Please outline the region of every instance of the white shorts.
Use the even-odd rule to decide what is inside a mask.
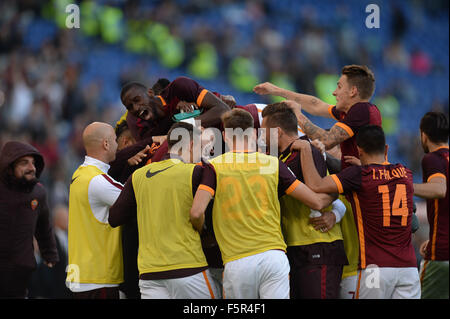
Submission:
[[[352,276],[348,276],[341,280],[340,286],[339,299],[354,299],[355,297],[357,285],[357,282],[358,276],[356,275]]]
[[[421,294],[421,290],[418,269],[414,267],[397,268],[391,267],[378,267],[369,265],[366,269],[358,271],[358,281],[357,286],[356,299],[420,299]]]
[[[290,266],[285,252],[278,250],[271,250],[251,256],[244,257],[225,264],[223,284],[224,292],[223,298],[232,299],[289,299],[289,276]]]
[[[139,284],[141,295],[141,299],[215,299],[217,294],[219,293],[218,289],[215,284],[208,269],[206,270],[191,276],[179,278],[154,280],[139,280]]]

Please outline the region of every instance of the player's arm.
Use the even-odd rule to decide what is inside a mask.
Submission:
[[[292,150],[296,150],[300,152],[302,170],[306,185],[311,188],[314,192],[325,193],[336,193],[339,191],[335,182],[331,176],[326,176],[322,178],[319,174],[317,170],[312,156],[311,145],[308,141],[298,139],[294,142],[291,147]]]
[[[313,140],[318,139],[325,145],[325,149],[328,150],[348,139],[353,136],[353,132],[350,132],[347,126],[341,125],[339,121],[337,124],[333,125],[329,131],[323,129],[314,124],[305,116],[300,112],[296,112],[298,123],[302,130],[307,135],[309,139]]]
[[[137,205],[134,190],[132,183],[132,176],[130,176],[125,184],[123,189],[114,204],[110,207],[109,211],[108,222],[111,227],[116,227],[122,225],[126,223],[136,216],[137,212]]]
[[[207,207],[213,196],[214,192],[212,189],[208,189],[206,185],[200,185],[195,195],[192,206],[190,212],[190,221],[194,228],[201,234],[203,227],[205,219],[205,212]]]
[[[317,193],[313,191],[306,185],[298,181],[295,187],[292,191],[287,191],[286,194],[300,201],[309,207],[315,210],[320,210],[330,205],[336,198],[336,196],[328,194],[322,193]]]
[[[429,199],[436,199],[445,198],[447,188],[445,174],[437,173],[430,176],[430,177],[426,183],[414,184],[414,195],[422,198]]]
[[[273,95],[283,97],[289,100],[295,101],[300,104],[305,111],[312,115],[326,117],[331,117],[329,110],[330,105],[321,100],[316,97],[310,95],[293,92],[282,88],[280,88],[269,82],[258,84],[258,85],[254,87],[253,91],[258,94],[263,95]]]
[[[196,102],[199,107],[203,108],[203,113],[195,119],[201,120],[202,127],[206,127],[217,126],[221,124],[221,115],[226,112],[230,110],[230,107],[220,99],[212,93],[204,89],[198,97]]]

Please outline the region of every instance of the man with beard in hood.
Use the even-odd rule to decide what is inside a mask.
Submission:
[[[44,168],[44,161],[42,156],[35,148],[30,145],[19,142],[12,141],[5,144],[0,154],[0,298],[25,298],[27,294],[27,289],[32,273],[36,267],[33,245],[33,235],[38,243],[40,252],[45,264],[50,268],[59,261],[53,228],[50,222],[46,191],[44,186],[37,181]]]

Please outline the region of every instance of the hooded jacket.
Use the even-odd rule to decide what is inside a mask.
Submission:
[[[39,183],[27,187],[16,182],[13,175],[13,163],[18,159],[24,156],[31,156],[35,158],[36,175],[38,179],[44,168],[44,161],[42,155],[31,145],[13,141],[6,143],[0,153],[0,271],[5,270],[27,269],[32,270],[36,268],[36,261],[34,256],[33,235],[37,240],[42,258],[46,261],[54,263],[59,261],[53,228],[51,224],[46,191],[43,185]]]

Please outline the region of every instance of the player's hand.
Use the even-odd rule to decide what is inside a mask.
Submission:
[[[310,143],[308,141],[300,139],[296,140],[295,140],[293,144],[291,146],[290,150],[293,151],[302,151],[300,150],[307,148],[305,147],[310,147]]]
[[[198,107],[196,103],[190,102],[181,101],[177,103],[176,109],[177,109],[182,112],[192,112],[196,109],[198,109]]]
[[[44,263],[47,267],[52,268],[54,267],[55,263],[49,262],[48,262],[44,260]]]
[[[336,218],[335,214],[331,211],[327,212],[322,212],[322,216],[309,219],[309,223],[314,227],[314,229],[322,232],[326,232],[332,229],[336,223]]]
[[[421,244],[419,250],[419,252],[423,259],[424,257],[425,259],[425,256],[427,248],[429,241],[430,240],[427,240]]]
[[[349,164],[352,165],[361,166],[361,160],[354,156],[344,156],[344,161]]]
[[[225,103],[231,108],[234,108],[236,104],[236,102],[235,98],[231,95],[221,95],[221,100]]]
[[[253,89],[254,92],[260,95],[277,95],[276,92],[280,88],[269,82],[265,82],[255,86]]]
[[[148,152],[151,149],[149,145],[148,144],[145,148],[132,157],[127,160],[129,161],[127,161],[130,166],[134,166],[137,165],[142,162],[142,160],[146,157]]]
[[[311,140],[311,145],[312,145],[318,149],[319,149],[320,152],[323,153],[325,152],[325,146],[320,140],[316,139],[312,141]]]

